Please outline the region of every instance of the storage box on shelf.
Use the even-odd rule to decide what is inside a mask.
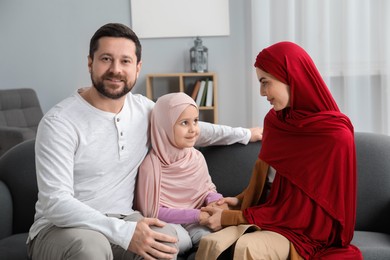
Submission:
[[[218,123],[217,94],[217,78],[216,73],[210,72],[205,73],[184,73],[150,74],[146,75],[146,96],[152,100],[155,101],[162,95],[174,92],[183,92],[193,97],[196,102],[198,98],[198,103],[200,112],[200,120],[213,123]],[[204,91],[202,92],[194,93],[195,87],[198,81],[204,81]],[[200,93],[204,93],[203,102],[201,96],[197,98]],[[207,95],[209,95],[209,101],[207,104]]]

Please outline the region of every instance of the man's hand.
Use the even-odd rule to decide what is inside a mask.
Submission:
[[[163,244],[163,242],[176,243],[177,239],[173,237],[154,231],[150,228],[151,225],[162,227],[166,224],[155,218],[144,218],[138,222],[135,231],[128,248],[129,251],[133,252],[147,260],[160,259],[173,259],[175,254],[177,253],[177,249],[173,247]]]
[[[263,128],[259,127],[255,127],[253,128],[249,128],[250,132],[251,130],[251,135],[250,142],[254,142],[262,140],[263,132]]]
[[[203,212],[207,212],[210,216],[210,217],[204,220],[200,221],[200,224],[206,226],[212,230],[215,231],[222,229],[221,222],[221,218],[223,209],[222,209],[218,207],[202,207],[201,210]]]

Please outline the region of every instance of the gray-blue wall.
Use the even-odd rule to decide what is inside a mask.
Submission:
[[[68,96],[78,88],[91,85],[87,65],[88,46],[90,38],[95,31],[102,25],[109,22],[119,22],[131,26],[131,19],[130,0],[115,0],[111,1],[101,0],[0,0],[0,89],[31,87],[37,91],[42,107],[45,112],[62,99]],[[216,37],[203,37],[203,44],[209,48],[209,70],[218,73],[218,83],[219,123],[234,126],[251,126],[249,87],[253,61],[248,45],[248,31],[246,19],[249,8],[247,2],[230,0],[230,36]],[[194,38],[186,38],[148,39],[140,39],[143,46],[143,65],[140,77],[133,92],[145,94],[145,75],[149,73],[168,73],[189,71],[189,50],[193,45]]]

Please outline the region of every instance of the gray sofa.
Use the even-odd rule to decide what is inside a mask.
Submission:
[[[357,218],[355,235],[352,243],[360,248],[365,260],[376,259],[390,259],[390,224],[388,220],[390,213],[390,136],[366,133],[356,133],[357,161],[358,175]],[[34,155],[34,139],[22,143],[9,150],[0,160],[0,260],[27,259],[25,242],[28,230],[33,221],[34,207],[37,196]],[[219,191],[226,196],[233,196],[241,192],[246,186],[249,180],[254,162],[261,147],[261,142],[244,145],[237,144],[226,146],[215,146],[199,148],[206,158],[211,176]],[[194,250],[184,258],[193,259],[195,254]]]

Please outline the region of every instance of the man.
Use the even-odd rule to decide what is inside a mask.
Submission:
[[[170,259],[175,258],[177,253],[176,234],[172,227],[156,219],[143,217],[132,209],[135,183],[138,168],[147,153],[149,145],[149,119],[154,103],[143,96],[130,93],[138,78],[142,63],[141,58],[141,45],[135,33],[129,28],[121,24],[105,24],[91,38],[88,65],[93,87],[78,90],[75,94],[56,105],[44,117],[39,126],[36,139],[36,163],[39,194],[36,209],[35,221],[31,228],[28,241],[31,258],[40,260],[65,259],[153,259],[159,258]],[[250,129],[234,128],[201,123],[202,135],[198,140],[199,145],[217,144],[254,141],[261,139],[261,128]]]

